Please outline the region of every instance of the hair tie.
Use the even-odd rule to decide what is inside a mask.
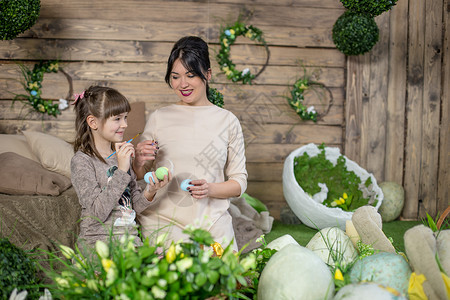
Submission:
[[[76,93],[73,95],[75,100],[71,103],[71,105],[75,105],[76,104],[78,100],[83,99],[85,95],[85,91],[81,92],[83,93],[78,94]]]

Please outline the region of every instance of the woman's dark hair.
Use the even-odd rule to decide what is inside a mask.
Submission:
[[[91,156],[95,156],[104,163],[105,161],[96,149],[91,129],[87,123],[87,118],[90,114],[99,119],[104,123],[109,117],[118,115],[125,112],[129,112],[131,109],[130,105],[126,97],[116,90],[108,87],[95,86],[91,86],[84,92],[83,96],[76,101],[74,109],[76,113],[75,127],[76,129],[76,135],[74,143],[74,150],[75,152],[79,150]]]
[[[186,36],[177,41],[174,45],[168,59],[167,68],[165,77],[165,81],[170,87],[170,78],[174,62],[179,58],[184,67],[189,71],[203,79],[206,83],[207,96],[209,96],[209,88],[206,76],[207,71],[211,69],[210,63],[208,45],[203,39],[195,36]]]

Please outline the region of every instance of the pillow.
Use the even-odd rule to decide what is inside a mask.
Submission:
[[[40,163],[27,158],[12,152],[7,152],[0,154],[0,193],[19,195],[48,195],[57,196],[67,189],[71,186],[71,180],[65,176],[48,170],[42,167]]]
[[[53,171],[66,176],[69,178],[71,177],[70,163],[74,153],[72,145],[57,137],[40,132],[30,131],[24,131],[23,133],[32,151],[38,158],[43,167],[51,171]]]
[[[131,103],[130,102],[131,110],[128,115],[128,126],[125,132],[124,137],[124,141],[127,141],[132,138],[137,134],[143,132],[146,123],[145,116],[145,102],[135,102]],[[137,145],[140,139],[140,136],[133,140],[131,144]]]
[[[33,153],[26,140],[25,136],[18,134],[0,134],[0,154],[7,152],[13,152],[29,159],[39,162],[39,159]]]

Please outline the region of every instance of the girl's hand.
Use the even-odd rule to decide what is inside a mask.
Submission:
[[[135,152],[136,153],[135,160],[135,166],[140,167],[144,166],[147,161],[151,160],[155,160],[156,155],[159,148],[156,141],[147,140],[137,144]]]
[[[168,175],[169,176],[165,175],[163,180],[161,181],[157,179],[157,178],[154,172],[152,172],[153,179],[154,177],[156,181],[155,184],[154,182],[150,180],[150,183],[148,183],[144,191],[144,196],[150,201],[152,201],[157,191],[165,186],[171,181],[172,177],[172,175],[170,171],[169,170]]]
[[[193,198],[200,199],[208,197],[210,191],[210,187],[206,180],[202,179],[198,179],[200,180],[191,180],[190,184],[194,185],[187,188]]]
[[[121,143],[117,143],[115,144],[117,160],[118,160],[118,168],[124,172],[128,172],[130,168],[131,164],[131,157],[134,156],[135,150],[134,151],[134,146],[130,143],[123,142]]]

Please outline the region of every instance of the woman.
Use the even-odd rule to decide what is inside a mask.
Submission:
[[[158,228],[161,231],[169,233],[168,241],[186,240],[188,236],[181,232],[189,224],[200,226],[211,233],[215,241],[221,243],[224,247],[232,242],[233,249],[237,250],[231,218],[228,212],[231,197],[239,197],[245,192],[247,184],[247,173],[245,165],[244,139],[239,121],[231,112],[213,105],[208,99],[208,81],[211,77],[211,73],[208,46],[201,38],[189,36],[181,38],[174,46],[169,57],[165,79],[166,83],[172,88],[179,99],[177,103],[154,111],[150,116],[142,136],[143,141],[136,146],[136,158],[132,165],[139,178],[143,178],[144,173],[159,166],[165,166],[172,170],[172,179],[166,187],[158,191],[155,197],[157,204],[144,211],[137,217],[143,228],[143,235],[147,236]],[[187,178],[190,185],[187,192],[180,188],[180,183]]]

